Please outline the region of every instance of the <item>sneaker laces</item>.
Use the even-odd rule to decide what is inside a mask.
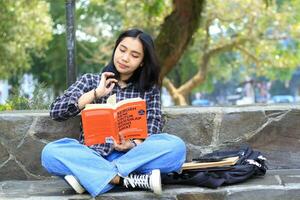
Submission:
[[[149,178],[149,174],[131,174],[127,177],[124,177],[124,186],[128,188],[129,187],[135,188],[135,187],[147,189],[151,189]]]

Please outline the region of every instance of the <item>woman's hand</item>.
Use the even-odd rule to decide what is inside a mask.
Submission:
[[[114,141],[114,149],[118,151],[127,151],[135,147],[136,146],[132,141],[128,140],[125,140],[122,136],[121,138],[121,144],[117,144],[115,140]],[[142,140],[134,140],[136,144],[138,144],[142,143]]]
[[[99,84],[97,88],[96,89],[96,96],[99,97],[105,96],[110,93],[115,85],[118,81],[114,78],[109,78],[114,76],[114,73],[110,72],[105,72],[101,74],[101,79]]]
[[[123,141],[121,144],[117,144],[114,140],[114,149],[118,151],[125,151],[125,152],[131,149],[135,146],[130,140],[125,140],[127,141]]]

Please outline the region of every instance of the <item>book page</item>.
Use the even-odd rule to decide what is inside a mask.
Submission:
[[[84,110],[91,109],[103,108],[107,108],[116,109],[121,106],[128,103],[133,102],[146,101],[140,98],[131,98],[120,101],[119,102],[114,104],[113,102],[116,101],[116,96],[113,95],[109,97],[108,101],[112,103],[100,104],[86,104]]]
[[[114,105],[116,104],[116,94],[112,94],[114,95],[109,96],[107,100],[107,104]]]
[[[106,104],[86,104],[84,110],[96,109],[105,108],[111,109],[115,109],[115,106],[114,105]]]
[[[116,105],[116,107],[119,107],[123,105],[128,103],[135,102],[146,101],[144,99],[137,97],[139,98],[131,98],[125,99],[121,101],[119,101]]]

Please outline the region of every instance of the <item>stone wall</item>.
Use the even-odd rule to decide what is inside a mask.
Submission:
[[[270,169],[293,169],[300,168],[300,105],[267,105],[263,106],[231,107],[212,107],[206,108],[184,107],[165,108],[163,111],[164,115],[165,124],[163,132],[172,133],[182,138],[186,143],[188,150],[187,161],[193,157],[210,152],[213,150],[231,147],[235,147],[245,143],[249,144],[254,148],[261,151],[268,159]],[[65,137],[78,138],[79,134],[79,128],[80,116],[77,116],[64,122],[57,122],[50,119],[47,111],[20,111],[18,112],[0,112],[0,181],[5,180],[18,179],[22,180],[29,179],[43,179],[49,177],[48,173],[41,167],[40,160],[40,154],[42,149],[48,142]]]

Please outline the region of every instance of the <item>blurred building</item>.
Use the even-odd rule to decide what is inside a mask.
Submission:
[[[7,99],[8,99],[9,91],[10,87],[7,80],[0,80],[0,104],[4,104]]]
[[[296,99],[300,101],[299,96],[300,98],[300,66],[293,74],[291,79],[289,83],[289,86],[291,91],[291,95],[293,95]]]

